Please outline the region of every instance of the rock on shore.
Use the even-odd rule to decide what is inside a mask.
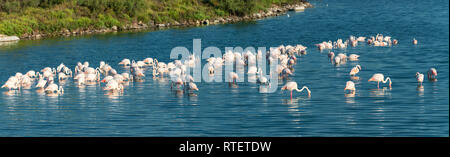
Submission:
[[[20,38],[16,36],[8,36],[1,34],[0,35],[0,42],[9,42],[16,41],[20,40]]]

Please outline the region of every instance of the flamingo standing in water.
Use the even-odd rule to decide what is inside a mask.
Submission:
[[[286,82],[286,86],[285,84],[281,89],[282,90],[289,90],[290,92],[290,97],[292,100],[292,94],[293,90],[296,90],[297,92],[301,92],[305,89],[307,90],[308,94],[309,97],[311,94],[311,93],[307,86],[303,86],[302,89],[299,90],[298,87],[297,83],[292,81],[287,83]]]
[[[346,90],[350,90],[352,94],[354,94],[356,90],[355,85],[353,81],[347,81],[346,83],[346,87],[344,88],[344,92]]]
[[[361,71],[361,66],[360,65],[356,65],[355,67],[351,69],[350,74],[352,76],[357,75],[355,74],[359,73],[360,69]]]
[[[437,70],[434,68],[430,68],[427,73],[428,75],[428,79],[434,81],[438,80],[436,78],[437,74]]]
[[[17,77],[11,76],[13,77],[10,77],[6,83],[2,86],[0,87],[3,88],[8,88],[9,90],[13,89],[17,89],[20,90],[20,84],[19,79],[15,78]]]
[[[232,85],[232,84],[235,85],[236,83],[236,79],[238,79],[238,74],[234,72],[230,72],[229,75],[229,84]]]
[[[379,83],[381,82],[386,83],[389,79],[389,86],[391,89],[391,83],[392,85],[391,79],[388,77],[387,76],[385,80],[384,77],[384,75],[380,73],[377,73],[373,75],[368,81],[368,82],[372,81],[376,81],[378,84],[377,83],[377,88],[379,88]]]
[[[417,80],[420,85],[421,86],[424,79],[424,75],[418,72],[417,71],[416,76]]]

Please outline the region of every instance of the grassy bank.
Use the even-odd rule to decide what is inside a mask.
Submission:
[[[97,29],[110,28],[116,25],[119,29],[125,25],[139,22],[156,24],[161,23],[211,19],[219,17],[234,16],[245,16],[269,8],[274,4],[277,5],[297,3],[304,0],[0,0],[0,34],[23,36],[34,32],[38,32],[50,34],[64,30],[89,29]]]

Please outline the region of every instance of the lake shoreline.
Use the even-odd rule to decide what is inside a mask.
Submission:
[[[313,6],[308,2],[300,2],[295,4],[286,4],[281,6],[275,5],[265,11],[261,11],[250,15],[240,16],[234,16],[220,17],[213,19],[202,20],[166,23],[147,23],[139,22],[125,25],[121,27],[114,26],[110,28],[96,29],[77,29],[72,31],[65,29],[55,33],[45,33],[37,31],[30,34],[24,34],[18,38],[28,40],[35,40],[52,37],[57,37],[61,36],[65,37],[74,36],[94,34],[98,34],[114,32],[140,31],[151,30],[156,30],[173,28],[188,27],[192,27],[209,25],[222,24],[233,23],[245,21],[250,21],[267,18],[268,17],[280,16],[284,14],[288,11],[302,11],[307,8],[312,8]]]

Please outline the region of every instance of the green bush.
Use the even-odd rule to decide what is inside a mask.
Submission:
[[[120,27],[126,24],[141,21],[146,23],[152,21],[159,23],[178,21],[201,20],[232,15],[237,16],[242,16],[254,13],[268,8],[273,4],[281,4],[297,2],[303,0],[0,0],[0,34],[13,35],[21,35],[35,31],[40,31],[46,33],[58,32],[65,29],[69,30],[90,28],[110,28],[114,26]]]

